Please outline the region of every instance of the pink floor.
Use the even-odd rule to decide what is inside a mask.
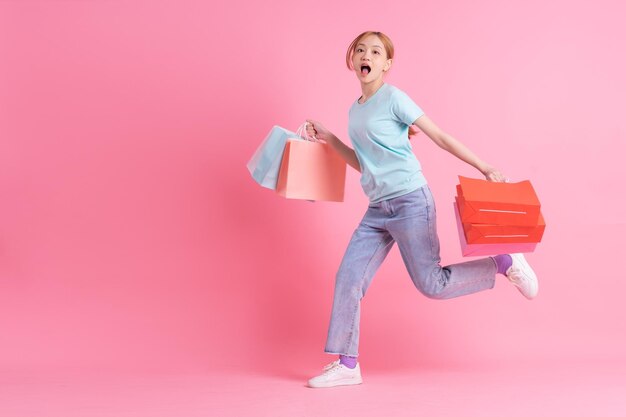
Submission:
[[[93,416],[238,416],[526,416],[626,416],[626,367],[611,365],[576,364],[557,366],[513,366],[497,369],[432,369],[390,373],[383,370],[364,372],[364,384],[360,386],[315,390],[304,387],[305,370],[294,366],[293,372],[272,375],[236,373],[176,374],[96,374],[64,372],[42,374],[4,373],[0,376],[0,417]]]

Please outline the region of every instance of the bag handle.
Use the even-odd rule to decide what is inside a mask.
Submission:
[[[305,122],[297,129],[296,134],[299,137],[305,140],[315,142],[320,142],[320,140],[308,134],[306,128],[309,123]]]

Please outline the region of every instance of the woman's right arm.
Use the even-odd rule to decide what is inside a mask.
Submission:
[[[355,151],[346,145],[331,132],[324,127],[321,123],[313,120],[307,120],[307,133],[312,136],[315,136],[317,139],[322,140],[329,144],[346,162],[349,165],[358,171],[361,172],[360,164],[357,158]]]

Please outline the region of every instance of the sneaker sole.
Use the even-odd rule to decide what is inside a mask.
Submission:
[[[339,386],[344,386],[357,385],[362,384],[362,378],[357,378],[359,379],[354,378],[356,379],[347,379],[334,381],[330,383],[312,384],[310,382],[306,385],[311,388],[327,388]]]
[[[518,285],[518,289],[527,299],[531,300],[537,296],[538,292],[538,280],[536,275],[523,255],[519,254],[512,254],[513,262],[526,276],[530,277],[531,286],[530,290],[530,294],[524,293]]]

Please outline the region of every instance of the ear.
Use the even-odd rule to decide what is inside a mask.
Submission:
[[[385,64],[385,65],[383,69],[384,72],[388,71],[391,68],[392,64],[392,59],[388,59]]]

